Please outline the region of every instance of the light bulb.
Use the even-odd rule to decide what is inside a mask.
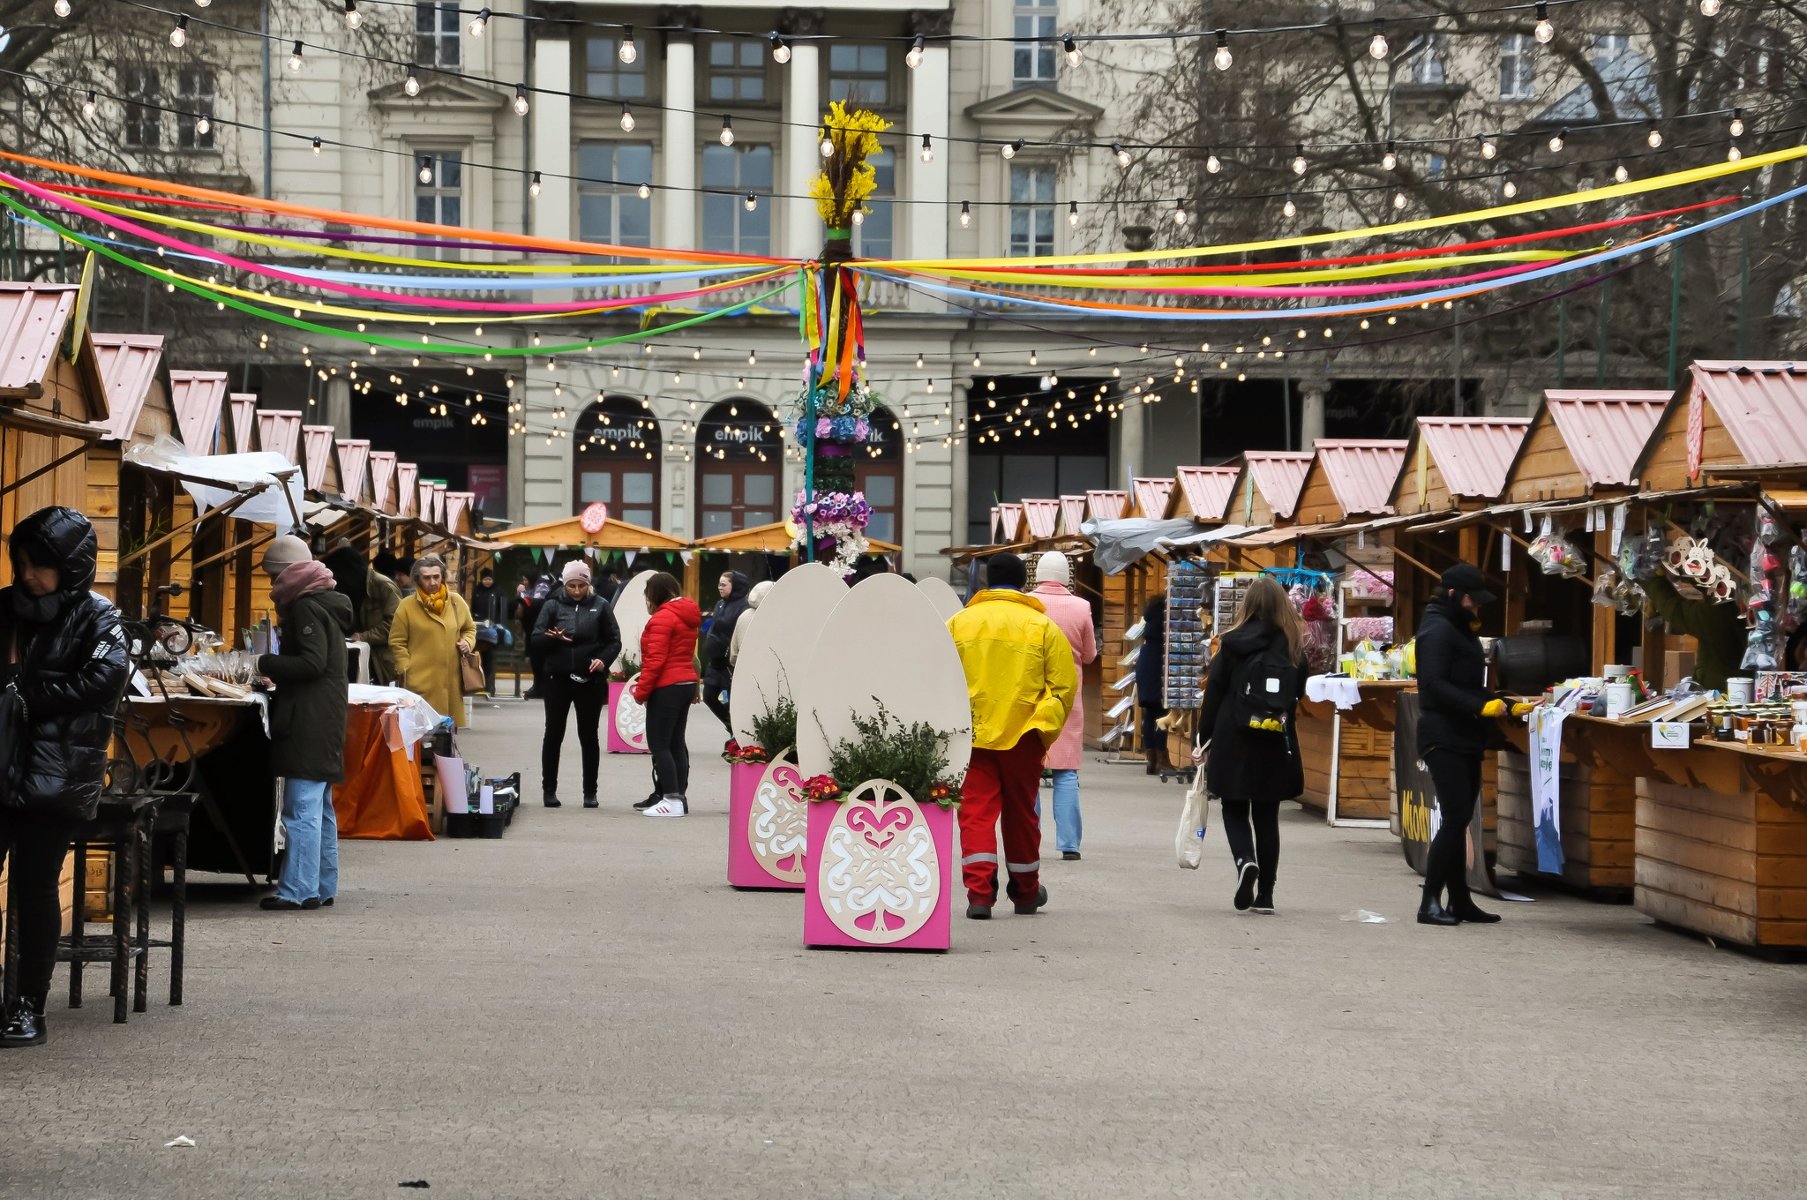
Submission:
[[[1069,66],[1076,67],[1080,65],[1083,60],[1083,55],[1076,42],[1075,38],[1070,33],[1062,35],[1062,47]]]
[[[304,68],[303,43],[297,39],[293,44],[292,51],[287,64],[289,72],[298,73]]]
[[[1297,216],[1297,206],[1290,193],[1287,193],[1283,205],[1282,210],[1285,217],[1290,218]]]
[[[1515,198],[1518,194],[1519,189],[1514,181],[1509,178],[1504,181],[1502,188],[1502,194],[1507,199]]]
[[[530,103],[525,83],[517,83],[512,108],[517,116],[526,116],[530,109]]]
[[[718,140],[723,147],[732,147],[735,139],[730,116],[724,116],[722,125]]]
[[[1746,130],[1745,122],[1742,117],[1741,109],[1734,107],[1729,128],[1730,135],[1735,138],[1743,136]]]
[[[1389,46],[1384,30],[1384,22],[1376,21],[1374,27],[1374,32],[1369,45],[1369,55],[1376,60],[1384,60],[1389,52]]]
[[[363,20],[362,15],[357,8],[356,0],[345,0],[344,13],[344,23],[349,30],[356,31],[361,27]]]
[[[959,218],[959,222],[962,228],[970,228],[971,220],[970,202],[962,200]]]
[[[1176,226],[1186,226],[1190,220],[1190,216],[1183,202],[1176,202],[1176,207],[1172,216],[1173,221]]]
[[[1626,182],[1629,178],[1630,173],[1623,163],[1615,164],[1613,175],[1616,182],[1621,183]]]
[[[1020,138],[1004,144],[999,151],[1005,160],[1013,160],[1017,153],[1026,144],[1024,139]]]
[[[923,35],[918,34],[914,38],[911,48],[906,54],[905,59],[907,66],[912,69],[919,67],[924,60],[925,52],[925,39]]]
[[[975,353],[971,362],[972,367],[975,369],[980,369],[982,365],[981,356],[977,353]]]
[[[756,195],[752,193],[747,193],[743,200],[743,205],[746,211],[753,212],[757,210],[757,199]]]
[[[649,184],[643,182],[637,189],[637,194],[640,199],[645,200],[650,199],[651,191]]]
[[[925,133],[922,138],[921,147],[919,154],[920,161],[925,164],[933,162],[934,153],[932,145],[931,135]]]
[[[756,366],[758,362],[756,352],[750,350],[747,359],[747,364],[750,366]]]
[[[1079,212],[1076,199],[1069,202],[1068,218],[1068,223],[1071,228],[1076,228],[1079,222]]]
[[[631,132],[635,129],[637,122],[628,104],[623,103],[619,120],[619,126],[623,132]]]
[[[788,64],[792,57],[791,49],[786,41],[774,31],[769,37],[773,60],[780,65]]]
[[[1541,0],[1536,6],[1536,13],[1537,21],[1534,27],[1534,36],[1539,43],[1548,44],[1554,37],[1554,27],[1548,16],[1548,4]]]
[[[318,136],[314,136],[311,140],[311,145],[312,151],[315,156],[319,156],[322,151],[322,139]]]
[[[1216,31],[1216,48],[1212,59],[1217,70],[1224,71],[1229,70],[1233,64],[1233,56],[1229,47],[1227,30],[1221,28]]]
[[[542,179],[541,172],[536,170],[532,174],[528,191],[531,198],[537,198],[541,195],[542,189]]]
[[[855,209],[851,215],[851,221],[854,226],[862,226],[865,219],[865,209]]]
[[[1727,158],[1727,162],[1737,162],[1741,160],[1743,156],[1740,148],[1734,143],[1729,148]]]
[[[633,37],[632,26],[625,26],[621,43],[618,49],[618,58],[621,63],[631,65],[637,61],[637,48]]]
[[[821,157],[825,159],[832,158],[835,149],[833,141],[831,137],[825,135],[821,140],[818,147]]]
[[[60,18],[67,18],[70,14],[72,10],[69,0],[55,0],[53,7],[56,16]]]
[[[185,46],[187,39],[187,15],[178,15],[176,24],[169,34],[169,42],[172,47],[179,48]]]
[[[1222,164],[1220,158],[1213,152],[1208,151],[1205,164],[1207,172],[1211,174],[1216,174],[1220,172],[1222,168]]]
[[[424,185],[431,184],[433,177],[431,157],[423,155],[420,159],[417,177],[420,183]]]
[[[1409,202],[1405,192],[1401,191],[1394,194],[1393,201],[1394,210],[1402,210],[1406,208]]]
[[[421,84],[414,66],[409,66],[403,84],[403,90],[408,97],[417,97],[421,90]]]
[[[1308,166],[1302,143],[1296,145],[1295,155],[1291,164],[1293,173],[1298,176],[1302,176],[1306,173]]]
[[[1648,146],[1653,149],[1660,148],[1663,143],[1663,136],[1659,127],[1652,126],[1648,133],[1646,140]]]
[[[1722,8],[1721,0],[1700,0],[1698,7],[1701,15],[1708,17],[1718,16]]]
[[[1480,152],[1483,159],[1490,161],[1496,158],[1498,151],[1496,143],[1491,135],[1481,135],[1480,146]]]
[[[1398,159],[1395,142],[1389,141],[1382,159],[1383,169],[1390,171],[1395,170],[1398,165]]]
[[[482,7],[467,26],[467,31],[472,38],[482,38],[491,15],[490,10],[486,7]]]
[[[82,113],[84,118],[92,118],[95,114],[97,106],[97,100],[94,91],[89,91],[82,104]]]
[[[1132,163],[1131,154],[1119,143],[1113,143],[1110,148],[1120,169],[1128,170]]]

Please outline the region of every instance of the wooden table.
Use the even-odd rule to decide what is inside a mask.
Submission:
[[[1393,793],[1393,740],[1396,698],[1400,692],[1415,689],[1415,681],[1360,681],[1361,701],[1349,710],[1338,710],[1332,702],[1301,702],[1295,725],[1306,786],[1300,803],[1325,814],[1331,824],[1373,823],[1377,826],[1387,822]]]
[[[1600,899],[1629,901],[1634,880],[1634,824],[1638,778],[1650,771],[1649,726],[1571,714],[1563,722],[1558,811],[1563,860],[1562,880]],[[1501,868],[1529,875],[1538,873],[1535,819],[1531,796],[1531,768],[1526,725],[1512,721],[1506,728],[1513,748],[1499,754],[1497,863]]]

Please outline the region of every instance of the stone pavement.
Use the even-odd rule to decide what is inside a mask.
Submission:
[[[243,886],[198,884],[184,1009],[160,1001],[164,958],[154,960],[152,1011],[116,1028],[98,997],[75,1013],[53,996],[49,1048],[0,1054],[0,1196],[393,1197],[423,1178],[437,1197],[1382,1197],[1801,1196],[1800,1108],[1807,1068],[1807,968],[1762,963],[1656,927],[1633,911],[1544,893],[1494,928],[1424,929],[1411,923],[1415,883],[1387,833],[1332,830],[1288,806],[1276,918],[1233,913],[1228,858],[1214,829],[1201,872],[1176,870],[1170,846],[1181,795],[1128,767],[1087,763],[1085,861],[1046,866],[1052,902],[1042,915],[957,923],[948,956],[803,951],[797,895],[735,893],[724,884],[726,768],[709,750],[720,738],[696,708],[694,817],[649,821],[626,807],[646,790],[646,759],[605,756],[603,810],[527,808],[503,841],[346,844],[340,905],[314,914],[261,914]],[[484,711],[463,743],[470,761],[537,782],[538,709],[512,702]],[[1359,905],[1385,914],[1385,926],[1339,921]],[[565,755],[565,795],[577,796],[575,745]],[[164,1149],[180,1133],[197,1148]]]

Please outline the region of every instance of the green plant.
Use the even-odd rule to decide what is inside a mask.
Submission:
[[[852,715],[851,719],[858,736],[854,740],[840,742],[830,750],[831,774],[845,792],[868,780],[887,778],[921,801],[928,801],[938,785],[949,786],[950,767],[947,758],[948,733],[922,720],[906,725],[880,705],[873,716]],[[940,803],[952,803],[952,794]]]
[[[775,757],[783,751],[795,748],[798,716],[796,705],[790,697],[781,695],[766,711],[753,718],[752,727],[757,745],[764,749],[769,756]]]
[[[632,678],[639,673],[641,662],[630,654],[623,653],[620,657],[620,665],[612,674],[612,678],[621,682]]]

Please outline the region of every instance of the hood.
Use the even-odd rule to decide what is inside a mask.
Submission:
[[[351,600],[354,610],[362,608],[368,592],[368,583],[371,571],[361,555],[355,548],[345,547],[329,553],[323,561],[334,577],[336,589]]]
[[[671,611],[679,623],[693,630],[700,628],[702,617],[700,609],[694,600],[686,596],[679,596],[661,606],[659,612]]]
[[[748,608],[757,609],[773,586],[773,581],[766,580],[752,586],[747,596]]]
[[[22,556],[44,563],[54,563],[59,573],[59,593],[74,595],[89,591],[96,576],[97,540],[93,528],[85,516],[71,508],[56,506],[42,509],[21,520],[12,531],[9,545],[16,565]],[[28,547],[34,552],[25,556]]]
[[[306,600],[310,601],[341,627],[341,633],[348,635],[356,629],[355,613],[350,599],[340,591],[328,589],[304,593],[294,601]]]
[[[1427,603],[1419,631],[1421,635],[1424,631],[1424,627],[1436,623],[1446,623],[1464,636],[1478,640],[1478,632],[1471,622],[1469,614],[1458,606],[1445,599],[1433,599]]]
[[[728,573],[731,584],[730,594],[724,599],[730,602],[746,599],[752,586],[748,577],[742,571],[734,570]]]
[[[1285,635],[1279,628],[1264,621],[1256,620],[1233,629],[1223,636],[1222,645],[1225,651],[1241,656],[1252,655],[1265,649],[1277,639],[1283,639]]]

